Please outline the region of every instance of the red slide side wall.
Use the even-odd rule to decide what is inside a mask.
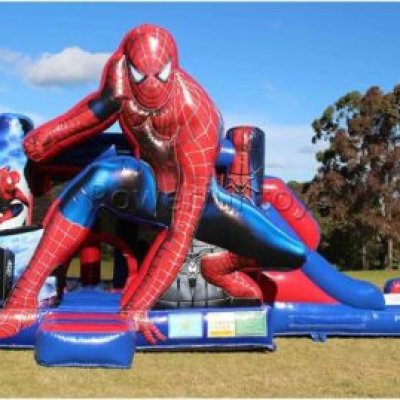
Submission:
[[[263,184],[263,202],[267,202],[273,205],[275,208],[292,228],[303,242],[312,250],[314,250],[318,247],[320,239],[320,231],[317,223],[311,214],[307,209],[296,197],[283,181],[277,178],[265,178]]]
[[[257,279],[263,293],[263,300],[266,302],[289,302],[314,303],[337,304],[338,302],[328,295],[306,276],[300,268],[296,270],[286,271],[264,271],[260,273]]]
[[[283,218],[310,250],[316,250],[319,244],[320,238],[320,231],[317,223],[311,214],[304,205],[298,200],[289,187],[279,178],[265,178],[263,184],[263,202],[271,203]],[[336,304],[338,302],[328,295],[304,274],[301,269],[287,271],[263,271],[257,276],[257,280],[263,292],[264,301],[271,302],[275,301],[286,302],[297,302],[320,303]]]

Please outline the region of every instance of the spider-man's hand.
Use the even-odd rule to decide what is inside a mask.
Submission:
[[[24,140],[23,145],[26,155],[32,160],[37,162],[42,161],[45,157],[46,153],[51,145],[49,138],[39,134],[35,134],[35,132],[31,132]]]
[[[148,311],[135,311],[133,312],[129,312],[129,317],[133,322],[133,326],[136,331],[142,334],[148,343],[155,345],[158,341],[162,341],[166,339],[166,338],[160,331],[151,321],[148,316]]]
[[[120,103],[107,92],[99,90],[89,95],[65,114],[40,126],[28,134],[25,139],[23,145],[26,153],[29,158],[34,161],[47,161],[69,148],[79,145],[83,141],[96,135],[104,131],[117,120]]]

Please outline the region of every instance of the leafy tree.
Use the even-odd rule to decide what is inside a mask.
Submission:
[[[307,201],[317,209],[320,217],[330,223],[330,234],[342,230],[345,239],[347,232],[349,241],[342,246],[351,248],[354,255],[355,248],[360,249],[363,268],[368,266],[368,249],[374,248],[374,254],[378,254],[382,266],[393,266],[393,243],[400,240],[400,84],[387,94],[377,87],[372,87],[364,94],[357,92],[351,92],[342,97],[333,105],[327,108],[319,119],[315,120],[312,125],[315,133],[311,142],[325,141],[329,144],[326,149],[317,154],[317,159],[321,165],[315,178],[305,190]]]

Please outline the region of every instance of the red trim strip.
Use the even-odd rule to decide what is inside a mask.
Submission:
[[[40,327],[40,331],[51,332],[79,333],[115,333],[126,332],[130,330],[129,324],[116,323],[118,324],[113,324],[95,323],[87,324],[65,323],[55,323],[43,323]]]
[[[59,312],[46,315],[44,319],[46,321],[60,319],[66,319],[87,320],[92,319],[97,320],[101,319],[102,320],[119,320],[124,321],[123,317],[118,314],[106,313],[70,313],[66,312],[64,313]]]

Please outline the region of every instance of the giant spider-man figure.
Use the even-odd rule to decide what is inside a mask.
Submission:
[[[254,258],[259,265],[298,266],[305,261],[305,247],[276,228],[253,206],[219,187],[213,176],[222,130],[219,112],[202,87],[179,67],[176,44],[168,31],[152,25],[143,25],[130,31],[105,66],[99,90],[91,94],[65,114],[41,126],[28,135],[24,144],[27,155],[35,161],[47,160],[66,149],[102,132],[117,120],[132,147],[135,157],[113,156],[96,161],[74,179],[59,198],[46,219],[44,235],[27,269],[15,287],[0,316],[0,336],[10,336],[31,322],[29,317],[19,321],[15,316],[15,310],[31,309],[33,319],[37,305],[37,294],[45,279],[53,269],[70,258],[88,236],[99,208],[105,207],[132,221],[145,221],[169,227],[162,239],[162,243],[151,262],[148,272],[141,284],[124,305],[124,310],[132,312],[138,330],[152,343],[163,337],[147,317],[147,311],[170,285],[182,266],[194,235],[200,239],[223,247],[244,257]],[[261,297],[260,291],[253,281],[240,271],[242,264],[230,265],[227,258],[224,278],[219,282],[231,295],[242,297]]]

